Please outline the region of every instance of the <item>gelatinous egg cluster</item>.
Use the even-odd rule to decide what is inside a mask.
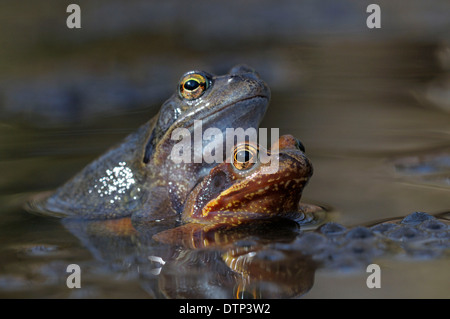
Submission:
[[[293,243],[279,245],[273,244],[279,249],[296,250],[310,256],[325,268],[346,269],[369,264],[376,258],[382,257],[390,254],[401,258],[426,259],[436,258],[450,254],[450,222],[445,219],[440,219],[423,212],[415,212],[400,220],[381,222],[369,227],[359,226],[349,229],[340,224],[333,222],[326,223],[316,231],[302,233]]]

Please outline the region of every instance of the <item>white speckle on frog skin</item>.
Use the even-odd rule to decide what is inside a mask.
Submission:
[[[119,162],[117,166],[112,169],[106,169],[104,176],[98,179],[98,183],[93,186],[97,191],[100,197],[107,196],[115,196],[110,201],[111,204],[122,199],[123,198],[119,195],[126,194],[129,189],[136,183],[132,170],[127,166],[126,162]],[[92,193],[94,189],[89,189],[88,192]],[[140,190],[138,187],[138,191]]]

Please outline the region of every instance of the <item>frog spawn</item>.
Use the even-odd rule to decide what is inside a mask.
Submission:
[[[389,221],[378,223],[370,227],[360,226],[349,229],[340,224],[333,222],[326,223],[316,231],[303,233],[290,243],[276,243],[268,245],[267,249],[275,249],[281,251],[299,251],[303,254],[312,256],[312,259],[323,267],[344,270],[368,265],[376,258],[391,254],[401,258],[414,259],[425,259],[438,258],[449,254],[450,246],[450,222],[445,219],[439,219],[426,213],[415,212],[398,221]]]

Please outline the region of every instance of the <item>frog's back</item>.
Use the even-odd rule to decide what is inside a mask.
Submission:
[[[142,163],[139,159],[143,158],[143,141],[148,139],[154,120],[151,120],[129,136],[120,144],[110,150],[88,165],[71,179],[54,192],[39,194],[28,202],[26,207],[30,212],[60,217],[66,217],[77,216],[85,218],[113,218],[131,215],[134,211],[142,207],[147,195],[148,190],[141,186],[151,183],[151,178],[147,173]]]

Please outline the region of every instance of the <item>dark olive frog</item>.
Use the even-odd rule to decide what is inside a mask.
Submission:
[[[213,165],[208,163],[176,163],[170,159],[171,150],[178,141],[171,138],[173,131],[178,128],[184,128],[193,133],[195,120],[202,120],[202,132],[211,127],[218,128],[224,132],[228,127],[257,128],[265,113],[270,99],[270,90],[256,72],[247,66],[239,65],[232,68],[227,75],[217,76],[200,71],[191,71],[182,76],[176,91],[161,107],[159,113],[120,143],[88,165],[71,179],[55,191],[36,196],[27,205],[28,210],[48,215],[64,217],[77,217],[97,219],[126,217],[150,219],[155,219],[180,211],[187,196],[198,180],[208,174]],[[208,144],[204,140],[203,147]]]

